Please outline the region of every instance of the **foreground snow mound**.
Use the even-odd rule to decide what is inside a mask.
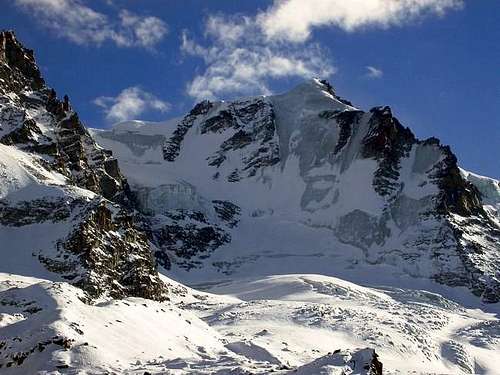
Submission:
[[[375,351],[371,349],[360,349],[351,351],[338,351],[332,354],[329,354],[299,368],[290,372],[290,374],[303,375],[382,375],[382,365],[378,360]]]
[[[270,374],[351,374],[378,375],[383,363],[384,374],[497,374],[495,358],[500,355],[500,323],[496,315],[498,311],[482,312],[477,305],[466,308],[439,295],[411,289],[377,289],[364,287],[335,278],[315,275],[287,275],[244,280],[203,287],[205,291],[188,288],[167,278],[162,279],[169,286],[171,301],[161,302],[131,297],[120,300],[102,299],[91,304],[83,302],[85,293],[69,284],[0,273],[0,373],[13,374],[97,374],[106,373],[129,374]]]
[[[169,303],[161,303],[138,298],[130,298],[119,300],[107,300],[91,305],[84,303],[85,295],[82,291],[65,283],[55,283],[38,279],[17,277],[13,275],[0,274],[0,372],[10,374],[63,373],[95,374],[108,373],[133,373],[142,374],[150,368],[158,370],[178,366],[180,357],[185,361],[200,361],[227,356],[227,361],[234,365],[238,363],[226,350],[219,335],[193,314],[178,308]]]

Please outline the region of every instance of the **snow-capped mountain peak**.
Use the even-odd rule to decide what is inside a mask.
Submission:
[[[0,373],[248,374],[319,374],[323,373],[377,375],[406,373],[495,373],[500,341],[498,332],[500,209],[500,182],[459,169],[452,150],[433,138],[421,141],[395,118],[389,106],[363,111],[339,96],[328,82],[316,79],[305,82],[286,93],[216,102],[202,101],[181,118],[158,123],[127,121],[108,129],[86,129],[66,95],[61,100],[42,78],[32,52],[23,47],[11,31],[0,33],[0,317]]]
[[[296,272],[343,274],[355,264],[360,273],[373,272],[380,267],[385,268],[384,283],[398,283],[402,276],[417,280],[429,279],[442,284],[468,287],[485,301],[496,302],[500,297],[496,239],[499,218],[486,208],[486,199],[471,179],[464,178],[449,147],[441,145],[436,138],[420,141],[394,117],[389,107],[378,107],[364,112],[338,96],[328,82],[315,79],[303,83],[284,94],[225,102],[204,102],[197,104],[189,114],[162,133],[165,140],[163,146],[148,147],[137,137],[125,143],[113,132],[95,132],[99,143],[113,150],[147,214],[169,216],[176,211],[191,210],[190,219],[196,231],[207,225],[213,230],[213,234],[193,244],[182,229],[165,243],[164,234],[157,235],[156,243],[165,265],[184,275],[187,279],[233,277],[240,274]],[[238,218],[230,228],[226,227],[214,202],[222,202]],[[156,222],[159,233],[180,224],[179,218]],[[138,146],[147,150],[141,156],[132,150]],[[155,126],[144,127],[144,133],[151,134]],[[320,258],[317,262],[301,260],[313,256]],[[335,266],[325,260],[335,257]],[[195,212],[199,219],[192,219]]]

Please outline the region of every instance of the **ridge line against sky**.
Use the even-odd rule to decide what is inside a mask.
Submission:
[[[28,46],[43,56],[42,47],[55,52],[54,56],[63,57],[65,48],[72,49],[80,58],[85,52],[103,59],[68,59],[66,66],[73,64],[77,70],[90,70],[79,65],[94,63],[96,76],[106,71],[110,76],[101,75],[102,88],[97,85],[98,78],[88,80],[92,87],[80,90],[70,82],[61,84],[51,73],[50,58],[40,61],[50,84],[68,90],[84,120],[89,119],[93,125],[140,118],[159,120],[188,111],[194,101],[273,93],[285,91],[301,80],[317,76],[330,79],[341,95],[352,100],[361,107],[383,104],[391,105],[397,115],[421,137],[435,135],[454,145],[454,135],[443,135],[438,126],[448,117],[448,123],[457,121],[456,113],[439,114],[433,121],[410,106],[411,102],[424,109],[430,100],[439,102],[454,94],[461,81],[440,82],[440,72],[432,63],[437,63],[441,69],[456,69],[437,60],[424,65],[410,60],[420,50],[458,49],[464,46],[454,29],[473,12],[483,13],[488,5],[495,6],[493,1],[486,0],[482,5],[458,0],[296,0],[243,2],[190,0],[170,2],[163,6],[153,1],[108,0],[104,1],[80,0],[14,0],[7,8],[6,14],[0,20],[20,33]],[[412,100],[413,93],[425,90],[419,76],[428,74],[432,78],[427,99]],[[107,64],[118,62],[123,66],[113,66],[126,77],[120,80]],[[410,34],[416,32],[424,34],[434,32],[435,41]],[[43,37],[52,41],[53,46],[37,47]],[[489,160],[489,175],[499,176],[492,168],[496,161]],[[470,167],[479,166],[479,154]],[[492,50],[491,56],[495,62],[499,55]],[[485,92],[496,93],[494,87],[487,87]],[[498,33],[498,27],[492,30],[492,40]],[[448,103],[441,111],[449,111],[452,106]],[[498,130],[493,129],[494,135],[498,146]],[[86,99],[82,103],[79,99],[79,90]],[[165,79],[148,78],[148,73]],[[405,49],[409,49],[407,58],[401,53]],[[464,125],[472,115],[465,114]],[[400,97],[406,89],[408,98]],[[357,49],[367,51],[363,57]],[[462,25],[464,29],[478,25]],[[142,64],[144,71],[136,74]],[[373,53],[379,47],[381,54]],[[466,66],[466,60],[457,62]],[[462,111],[472,111],[472,106]]]

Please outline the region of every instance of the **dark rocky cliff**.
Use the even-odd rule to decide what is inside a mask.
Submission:
[[[111,152],[98,146],[72,107],[68,97],[58,98],[57,93],[46,85],[36,64],[33,52],[23,47],[11,31],[0,32],[0,143],[23,152],[27,159],[32,159],[32,165],[24,165],[40,187],[47,183],[47,189],[38,189],[31,196],[20,201],[11,201],[8,196],[0,202],[0,225],[25,229],[28,237],[30,226],[45,223],[66,224],[66,234],[61,238],[54,238],[54,248],[38,249],[34,238],[31,251],[47,269],[87,291],[90,299],[105,295],[116,297],[134,296],[162,300],[167,299],[167,291],[156,270],[148,239],[135,222],[128,184]],[[62,176],[66,180],[57,188],[64,192],[58,199],[44,195],[54,187],[46,179],[45,175]],[[4,175],[0,172],[0,184],[7,182]]]

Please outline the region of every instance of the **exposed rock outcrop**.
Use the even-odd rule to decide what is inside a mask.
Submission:
[[[209,220],[205,214],[197,211],[183,210],[171,210],[163,216],[148,219],[148,228],[152,241],[157,247],[155,254],[160,264],[165,268],[170,269],[172,260],[179,267],[189,270],[192,268],[201,268],[204,259],[208,258],[213,251],[225,244],[231,242],[231,236],[226,229],[222,226]],[[234,222],[230,220],[229,225]]]
[[[174,162],[179,154],[182,142],[188,131],[196,124],[199,128],[201,135],[208,134],[223,134],[224,140],[220,145],[219,149],[207,158],[208,165],[216,169],[213,176],[214,180],[220,178],[221,172],[229,155],[235,154],[241,161],[241,165],[237,168],[228,169],[224,172],[226,181],[236,182],[245,177],[251,177],[256,175],[257,171],[264,167],[277,164],[280,159],[272,106],[266,101],[262,99],[232,102],[226,106],[221,104],[215,105],[207,101],[197,104],[192,110],[178,125],[171,138],[164,145],[164,159],[169,162]]]
[[[147,298],[161,301],[167,299],[167,291],[157,272],[147,236],[138,227],[134,221],[131,196],[127,182],[111,152],[97,145],[73,108],[66,94],[62,100],[58,98],[55,91],[46,85],[35,62],[33,52],[23,47],[11,31],[0,32],[0,142],[4,155],[0,155],[0,228],[15,228],[14,236],[32,236],[32,228],[43,228],[43,234],[48,240],[39,244],[36,238],[22,247],[22,251],[35,256],[50,271],[86,291],[89,300],[105,296],[116,298],[131,296]]]
[[[167,299],[167,291],[165,286],[158,276],[155,268],[155,264],[148,241],[147,236],[134,225],[133,217],[124,210],[103,201],[83,208],[82,212],[83,218],[67,238],[57,243],[55,255],[50,257],[40,254],[39,259],[50,270],[60,274],[73,284],[88,292],[91,297],[98,297],[106,294],[114,298],[122,298],[126,296],[140,297],[161,301]]]
[[[342,350],[337,350],[332,353],[319,358],[312,362],[302,366],[289,372],[290,375],[294,374],[299,375],[324,374],[328,373],[337,374],[378,375],[383,375],[383,364],[379,361],[379,357],[373,349],[365,348],[367,349]]]
[[[0,93],[4,94],[0,98],[0,142],[7,145],[13,145],[27,151],[46,155],[51,168],[65,175],[71,183],[99,194],[108,199],[123,202],[127,200],[128,184],[120,172],[112,153],[97,146],[78,116],[73,110],[66,94],[62,100],[58,99],[55,91],[46,86],[34,59],[33,52],[23,47],[12,32],[0,32]]]

